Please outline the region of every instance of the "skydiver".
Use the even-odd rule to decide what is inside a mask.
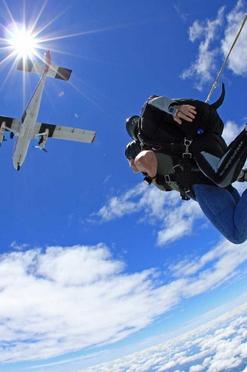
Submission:
[[[246,211],[247,199],[247,189],[241,196],[232,184],[236,180],[241,182],[247,180],[247,172],[242,167],[247,157],[247,132],[245,128],[236,139],[228,147],[221,135],[223,128],[223,123],[216,110],[225,98],[221,95],[220,99],[212,105],[196,100],[174,100],[167,97],[151,96],[143,106],[140,116],[133,116],[127,120],[126,125],[127,132],[133,140],[127,144],[125,154],[133,171],[143,173],[148,184],[153,184],[162,191],[169,191],[174,190],[179,191],[182,199],[187,200],[191,198],[197,202],[205,215],[224,237],[234,244],[242,244],[247,238],[247,215]]]

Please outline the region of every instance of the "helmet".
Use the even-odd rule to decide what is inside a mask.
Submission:
[[[140,116],[135,115],[133,116],[132,116],[126,120],[126,129],[130,137],[134,139],[135,140],[137,140],[137,128],[140,118]]]
[[[125,151],[125,155],[129,160],[131,159],[135,159],[135,158],[142,150],[140,143],[135,141],[132,141],[127,144]]]

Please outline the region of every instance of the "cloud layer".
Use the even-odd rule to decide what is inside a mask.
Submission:
[[[90,347],[118,341],[149,325],[160,315],[169,311],[184,299],[193,297],[218,286],[238,274],[238,267],[247,260],[247,243],[237,247],[224,241],[215,248],[201,257],[192,256],[171,265],[164,271],[155,268],[133,273],[126,273],[124,262],[116,260],[112,257],[108,248],[101,244],[91,247],[82,246],[64,247],[50,247],[43,251],[37,248],[23,252],[22,251],[5,254],[0,257],[0,351],[0,362],[11,362],[23,360],[45,359]]]
[[[167,342],[158,345],[117,360],[113,362],[107,363],[84,369],[80,372],[125,372],[129,371],[134,372],[175,372],[180,372],[184,371],[193,372],[213,372],[238,371],[246,372],[247,352],[247,330],[246,326],[247,318],[247,303],[235,310],[230,312],[203,326]]]

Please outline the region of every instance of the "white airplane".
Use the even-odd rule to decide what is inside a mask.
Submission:
[[[50,51],[47,51],[45,55],[47,59],[43,62],[33,61],[29,59],[21,59],[16,69],[34,73],[41,74],[41,77],[22,116],[21,120],[8,117],[0,116],[0,145],[5,139],[5,131],[10,131],[10,138],[17,137],[13,154],[13,164],[15,169],[19,170],[25,159],[32,138],[36,138],[39,142],[37,147],[44,150],[48,137],[81,142],[93,143],[97,132],[92,131],[68,127],[50,124],[36,122],[38,115],[45,82],[47,76],[68,81],[72,71],[68,69],[52,65]]]

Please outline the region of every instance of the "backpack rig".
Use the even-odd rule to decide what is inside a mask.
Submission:
[[[156,115],[157,109],[152,107],[147,116],[146,113],[149,101],[156,96],[152,96],[147,100],[142,109],[141,116],[133,116],[127,120],[126,125],[127,132],[135,140],[127,145],[125,153],[127,157],[132,153],[131,157],[134,158],[141,150],[151,150],[157,153],[164,153],[172,158],[174,174],[156,175],[156,183],[163,186],[166,191],[171,191],[170,183],[175,182],[178,186],[181,197],[184,201],[195,197],[191,186],[194,184],[205,184],[216,185],[213,173],[212,167],[209,166],[211,173],[211,177],[204,173],[198,165],[196,160],[198,155],[203,152],[211,154],[219,161],[227,152],[227,146],[221,135],[223,130],[223,123],[218,115],[216,111],[223,102],[225,95],[225,91],[224,84],[222,84],[222,91],[218,100],[209,106],[203,102],[191,100],[189,103],[198,102],[206,107],[212,119],[217,118],[210,121],[211,126],[210,131],[207,131],[207,127],[203,128],[193,128],[190,122],[191,127],[194,131],[195,135],[189,135],[181,131],[181,129],[174,126],[174,121],[170,114],[164,113],[158,114],[164,116],[165,120],[163,126],[168,122],[169,134],[165,132],[161,125],[154,129],[154,120],[152,120],[153,111]],[[231,183],[236,180],[237,176],[241,169],[238,171],[234,172],[234,177],[223,188],[227,188],[231,193],[232,189]],[[152,180],[148,175],[144,173],[145,177],[144,182],[151,185]],[[181,104],[187,104],[188,100],[177,100]],[[161,140],[164,133],[166,137]]]

